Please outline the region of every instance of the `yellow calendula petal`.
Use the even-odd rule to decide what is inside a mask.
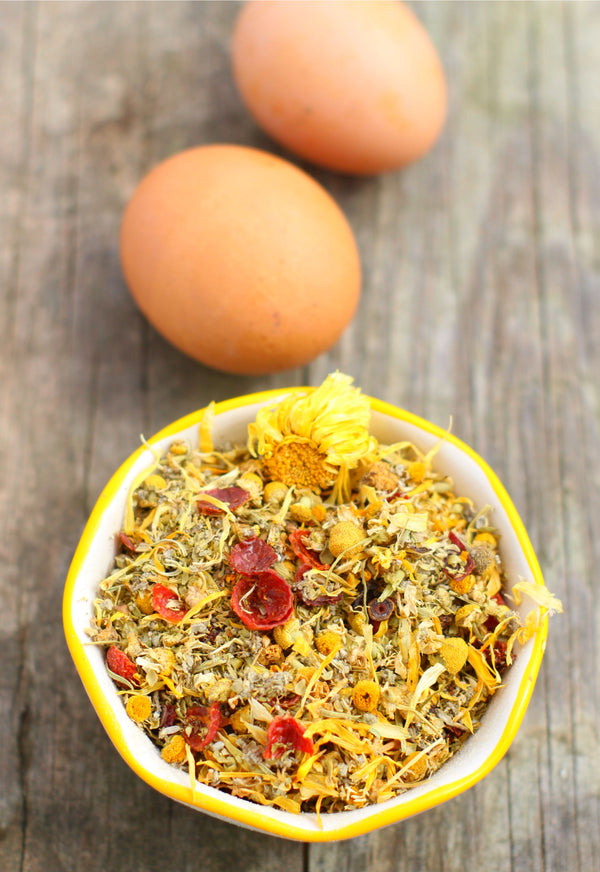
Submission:
[[[321,750],[313,755],[306,757],[298,767],[295,778],[295,781],[301,783],[306,778],[314,763],[324,755],[325,751]]]
[[[179,623],[180,627],[194,619],[205,606],[215,601],[228,595],[229,591],[226,590],[222,591],[216,591],[206,596],[188,611]]]
[[[278,796],[273,799],[273,805],[277,806],[290,813],[297,814],[301,812],[301,804],[297,801],[286,796]]]
[[[473,668],[477,676],[484,684],[490,693],[494,693],[500,683],[500,679],[498,675],[490,669],[490,668],[481,652],[469,644],[468,661]]]
[[[125,534],[130,536],[134,533],[135,529],[134,507],[133,500],[134,493],[140,486],[153,472],[157,465],[156,463],[137,475],[134,479],[129,489],[126,504],[125,517],[123,528]]]
[[[199,426],[199,447],[201,452],[206,453],[212,452],[214,447],[213,445],[212,432],[215,414],[215,403],[211,402],[204,410],[202,416]]]
[[[165,674],[160,674],[161,679],[169,689],[174,696],[179,699],[184,698],[185,694],[177,689],[177,687],[171,679]]]
[[[185,743],[185,751],[188,767],[189,781],[192,794],[192,799],[194,798],[196,785],[196,767],[195,760],[190,747],[189,744]]]
[[[512,591],[516,604],[519,605],[522,601],[522,596],[527,596],[540,606],[545,609],[551,614],[563,612],[563,607],[561,601],[548,591],[545,585],[538,584],[526,581],[520,581],[512,587]]]

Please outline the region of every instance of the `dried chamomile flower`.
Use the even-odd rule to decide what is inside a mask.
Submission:
[[[472,590],[475,583],[475,579],[474,575],[470,574],[465,576],[449,579],[449,585],[454,592],[458,594],[464,594],[468,593]]]
[[[315,641],[315,645],[318,651],[325,656],[327,656],[338,650],[342,647],[342,639],[338,633],[331,631],[325,631],[316,636]]]
[[[304,394],[294,394],[280,402],[274,407],[266,407],[260,410],[254,423],[249,426],[249,448],[252,455],[263,457],[263,466],[269,478],[286,484],[311,488],[317,492],[332,485],[339,502],[349,497],[349,472],[356,467],[361,459],[373,452],[376,444],[368,429],[370,414],[369,402],[352,383],[351,377],[338,373],[333,373],[327,377],[321,386]]]
[[[340,521],[330,529],[328,546],[334,557],[352,558],[361,552],[365,537],[364,531],[351,521]]]
[[[146,696],[141,695],[130,697],[126,705],[126,710],[127,714],[134,722],[139,723],[143,722],[150,716],[152,709],[151,700]]]
[[[161,757],[168,763],[176,764],[184,762],[186,758],[186,744],[182,734],[176,734],[171,736],[161,751]]]
[[[378,706],[380,695],[380,688],[373,680],[365,679],[360,681],[355,685],[352,696],[353,705],[360,711],[367,712],[373,712]]]

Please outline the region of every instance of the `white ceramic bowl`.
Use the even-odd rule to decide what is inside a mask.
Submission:
[[[119,468],[102,493],[85,528],[66,581],[63,614],[66,639],[86,691],[104,727],[123,758],[142,779],[161,792],[183,804],[228,821],[283,837],[306,841],[323,841],[353,837],[412,816],[452,798],[481,780],[501,759],[515,736],[527,706],[542,659],[547,631],[547,619],[542,620],[535,636],[519,650],[515,663],[503,674],[503,686],[495,694],[476,734],[468,739],[462,749],[428,780],[398,797],[378,805],[320,816],[308,813],[298,815],[252,803],[198,783],[192,791],[187,773],[165,763],[149,738],[130,720],[105,668],[103,650],[90,644],[84,630],[89,626],[99,582],[107,574],[115,554],[115,537],[121,527],[128,488],[135,476],[151,464],[153,456],[143,445]],[[436,456],[436,467],[454,478],[457,493],[471,497],[477,506],[492,505],[494,524],[501,533],[500,550],[507,576],[514,583],[521,577],[543,584],[540,568],[523,525],[505,489],[492,470],[472,449],[450,434]],[[438,427],[405,411],[372,399],[371,431],[383,444],[409,439],[425,451],[437,443],[444,434]],[[227,440],[245,443],[247,424],[255,418],[258,407],[298,388],[239,397],[217,405],[213,434],[215,446]],[[149,441],[156,448],[165,449],[174,438],[182,438],[197,446],[201,410],[169,425]]]

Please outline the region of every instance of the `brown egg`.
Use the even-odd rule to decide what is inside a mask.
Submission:
[[[354,237],[345,217],[328,193],[308,175],[279,157],[254,149],[232,145],[209,145],[179,153],[154,168],[139,185],[126,208],[121,229],[121,260],[126,281],[136,302],[155,328],[181,351],[211,367],[233,373],[261,374],[303,365],[334,344],[355,313],[360,291],[360,262]]]
[[[253,0],[245,5],[237,19],[232,44],[233,74],[242,98],[259,125],[280,143],[302,157],[326,168],[354,174],[372,174],[402,166],[421,157],[435,143],[445,120],[447,104],[446,84],[442,66],[429,36],[412,11],[398,0],[331,0],[304,2],[272,0]]]

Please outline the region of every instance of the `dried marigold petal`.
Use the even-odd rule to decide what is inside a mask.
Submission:
[[[353,704],[358,710],[366,712],[372,712],[377,708],[380,696],[380,689],[376,682],[368,679],[358,681],[353,690],[352,699]]]
[[[428,768],[427,757],[419,752],[415,752],[406,758],[406,764],[411,763],[405,774],[405,779],[412,782],[421,780],[427,773]]]
[[[468,646],[464,639],[457,637],[446,637],[442,643],[440,651],[440,655],[448,671],[452,674],[459,673],[467,661],[468,651]]]
[[[234,712],[230,717],[229,722],[231,726],[236,733],[248,733],[248,723],[252,723],[251,705],[245,705]]]

